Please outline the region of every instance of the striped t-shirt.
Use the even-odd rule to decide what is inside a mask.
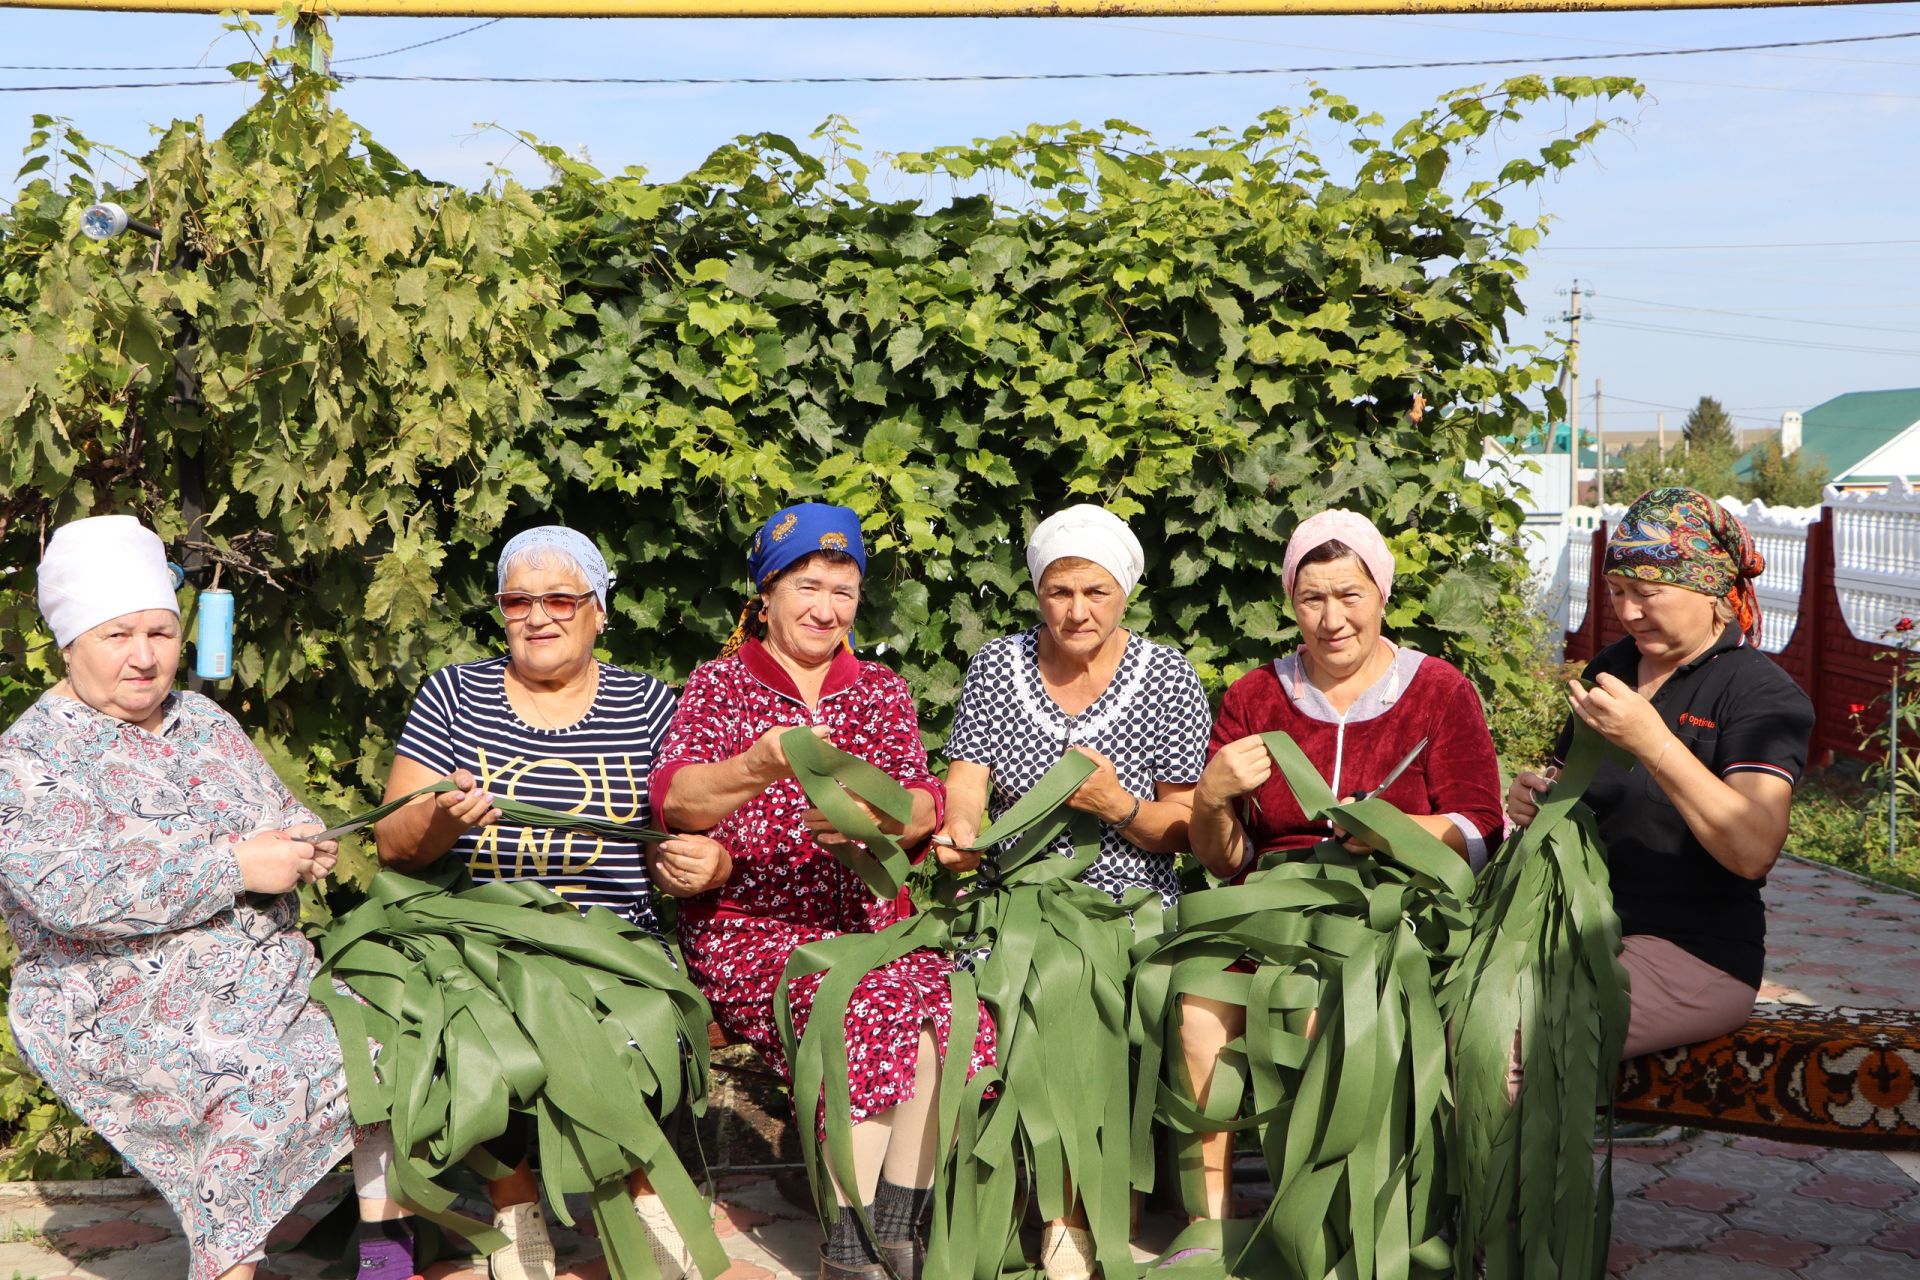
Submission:
[[[395,751],[441,774],[467,768],[493,796],[650,826],[649,776],[674,708],[674,693],[657,679],[601,663],[595,700],[583,718],[559,730],[531,727],[513,711],[505,692],[506,657],[446,667],[432,674],[418,692]],[[601,905],[658,936],[644,849],[636,843],[606,839],[590,832],[527,827],[503,822],[463,833],[448,852],[464,859],[476,881],[529,880],[546,885],[580,908]]]

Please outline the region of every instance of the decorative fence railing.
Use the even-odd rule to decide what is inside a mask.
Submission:
[[[1745,521],[1767,563],[1756,584],[1762,615],[1760,644],[1808,693],[1816,706],[1815,752],[1859,754],[1865,727],[1885,719],[1890,669],[1877,655],[1890,651],[1883,639],[1901,618],[1920,618],[1920,490],[1898,480],[1886,493],[1864,494],[1827,490],[1823,507],[1799,509],[1722,501]],[[1622,507],[1599,511],[1581,507],[1570,513],[1565,565],[1567,592],[1565,657],[1582,661],[1625,634],[1605,602],[1604,586],[1593,571]]]

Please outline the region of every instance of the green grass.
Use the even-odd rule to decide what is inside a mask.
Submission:
[[[1862,783],[1858,762],[1838,760],[1828,767],[1811,771],[1795,794],[1786,852],[1831,865],[1907,890],[1920,892],[1920,814],[1909,800],[1902,811],[1897,850],[1889,854],[1886,792]]]

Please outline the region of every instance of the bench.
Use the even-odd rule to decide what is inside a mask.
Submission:
[[[1904,1153],[1920,1153],[1920,1011],[1761,1005],[1746,1025],[1714,1040],[1642,1056],[1624,1063],[1615,1109],[1618,1118],[1733,1132],[1793,1143]]]

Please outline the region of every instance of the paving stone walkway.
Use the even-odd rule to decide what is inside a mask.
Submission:
[[[1617,1148],[1613,1175],[1616,1203],[1610,1273],[1625,1280],[1920,1280],[1920,1160],[1674,1130],[1653,1140]],[[1785,858],[1768,883],[1769,966],[1762,999],[1827,1006],[1920,1008],[1920,898],[1887,890],[1821,866]],[[136,1180],[101,1183],[0,1184],[0,1280],[158,1280],[186,1275],[186,1249],[164,1204]],[[817,1274],[818,1229],[809,1215],[789,1202],[767,1174],[732,1174],[719,1180],[715,1227],[734,1262],[725,1280],[785,1280]],[[603,1280],[607,1273],[591,1234],[555,1227],[565,1277]],[[296,1240],[347,1187],[338,1176],[325,1182],[275,1237]],[[300,1254],[274,1253],[260,1272],[262,1280],[323,1280],[327,1264]],[[1147,1255],[1173,1233],[1170,1218],[1148,1217],[1139,1243]],[[444,1264],[428,1269],[428,1280],[484,1280],[484,1267]],[[576,1218],[591,1222],[582,1204]]]

